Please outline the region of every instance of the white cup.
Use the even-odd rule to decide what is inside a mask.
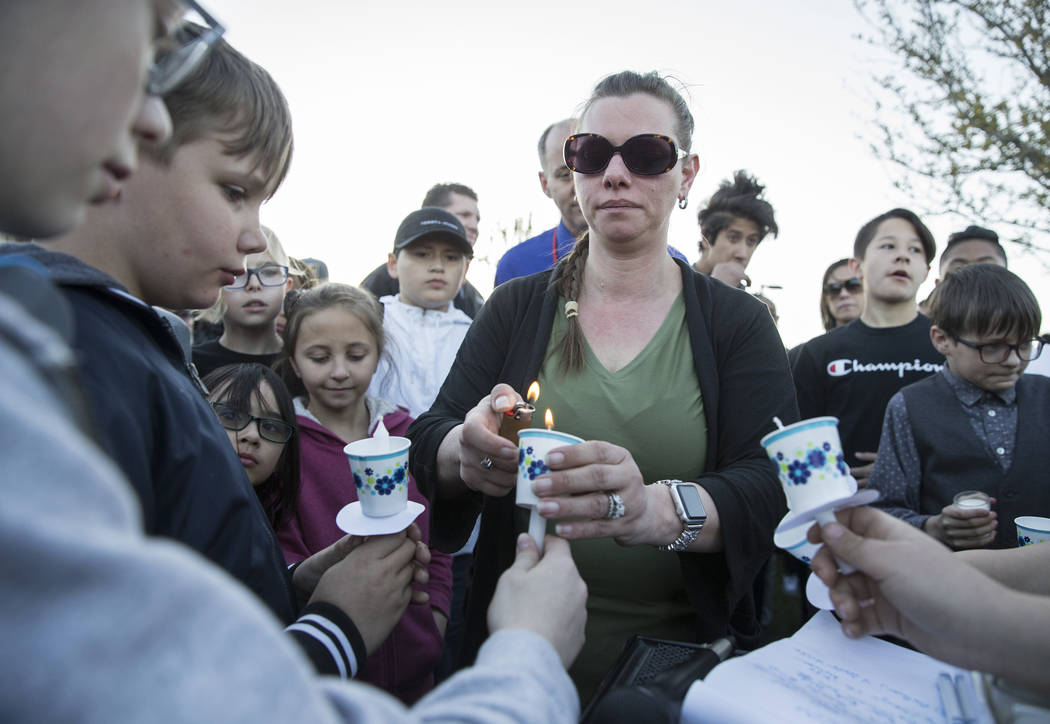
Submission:
[[[954,495],[953,504],[963,510],[970,510],[981,509],[991,511],[991,501],[990,496],[982,491],[972,490],[967,490]]]
[[[408,463],[410,440],[402,437],[367,438],[350,443],[343,448],[349,462],[362,512],[368,517],[386,517],[400,513],[406,508],[408,497]]]
[[[801,421],[774,431],[763,437],[761,443],[775,465],[791,511],[801,513],[812,510],[837,499],[848,498],[856,492],[856,484],[845,461],[835,417],[818,417]]]
[[[518,476],[516,490],[516,505],[526,507],[534,507],[539,503],[538,499],[532,490],[532,482],[538,477],[550,471],[545,462],[550,451],[556,448],[582,443],[584,439],[568,434],[552,430],[529,428],[518,431],[519,452],[518,463]]]
[[[1050,540],[1050,518],[1035,516],[1021,516],[1014,519],[1017,531],[1018,539],[1018,545],[1022,546],[1040,543]]]

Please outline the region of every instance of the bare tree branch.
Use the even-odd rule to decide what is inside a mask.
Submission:
[[[1047,254],[1044,264],[1050,265],[1050,16],[1050,3],[1046,0],[853,0],[873,31],[861,39],[893,56],[896,69],[871,75],[879,91],[875,103],[876,117],[871,126],[870,145],[875,155],[897,166],[903,173],[893,182],[898,189],[913,196],[927,213],[954,213],[988,225],[996,225],[1023,248]]]

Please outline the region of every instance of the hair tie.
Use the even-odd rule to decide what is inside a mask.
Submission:
[[[568,320],[574,317],[578,317],[578,303],[575,301],[567,301],[565,304],[565,315]]]

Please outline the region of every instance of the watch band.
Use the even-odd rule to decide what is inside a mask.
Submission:
[[[657,484],[664,484],[668,487],[677,512],[683,524],[683,531],[671,544],[656,546],[660,550],[678,552],[683,552],[696,540],[706,521],[706,517],[698,520],[690,518],[687,513],[677,490],[677,486],[686,484],[679,480],[659,480]]]

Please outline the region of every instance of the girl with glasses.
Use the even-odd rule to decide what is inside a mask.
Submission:
[[[220,422],[224,428],[272,525],[277,527],[287,520],[296,505],[299,488],[299,445],[296,436],[296,420],[292,398],[279,376],[269,368],[258,364],[239,364],[221,367],[205,376],[203,382],[210,391],[209,400]]]
[[[201,315],[199,322],[221,322],[221,334],[216,338],[197,342],[193,350],[193,361],[202,377],[218,367],[233,364],[255,363],[270,366],[277,358],[283,345],[275,324],[282,313],[285,295],[291,288],[291,263],[278,238],[270,229],[263,227],[263,233],[267,240],[267,249],[263,252],[247,255],[245,263],[245,271],[224,288],[216,304]]]
[[[786,511],[780,484],[759,442],[778,416],[785,422],[797,418],[792,384],[780,337],[764,304],[745,293],[699,274],[667,255],[669,220],[676,206],[683,207],[700,165],[691,148],[693,120],[683,97],[661,76],[624,71],[602,80],[584,107],[575,134],[564,143],[565,164],[574,172],[575,193],[589,229],[553,271],[513,280],[497,288],[468,333],[435,404],[410,427],[413,472],[428,483],[436,545],[452,551],[468,536],[476,514],[483,509],[462,659],[469,660],[486,635],[484,614],[498,575],[513,562],[516,534],[525,525],[515,507],[518,447],[498,434],[500,421],[534,379],[541,385],[533,426],[543,426],[544,408],[552,410],[555,429],[584,438],[584,444],[559,449],[533,484],[548,532],[570,540],[575,561],[589,589],[586,643],[571,672],[585,702],[632,634],[705,642],[735,631],[745,641],[758,633],[751,592],[756,573],[771,553],[773,529]]]
[[[822,279],[820,303],[821,318],[825,331],[847,324],[860,316],[863,309],[863,284],[848,268],[849,258],[843,258],[831,264],[825,272]]]

